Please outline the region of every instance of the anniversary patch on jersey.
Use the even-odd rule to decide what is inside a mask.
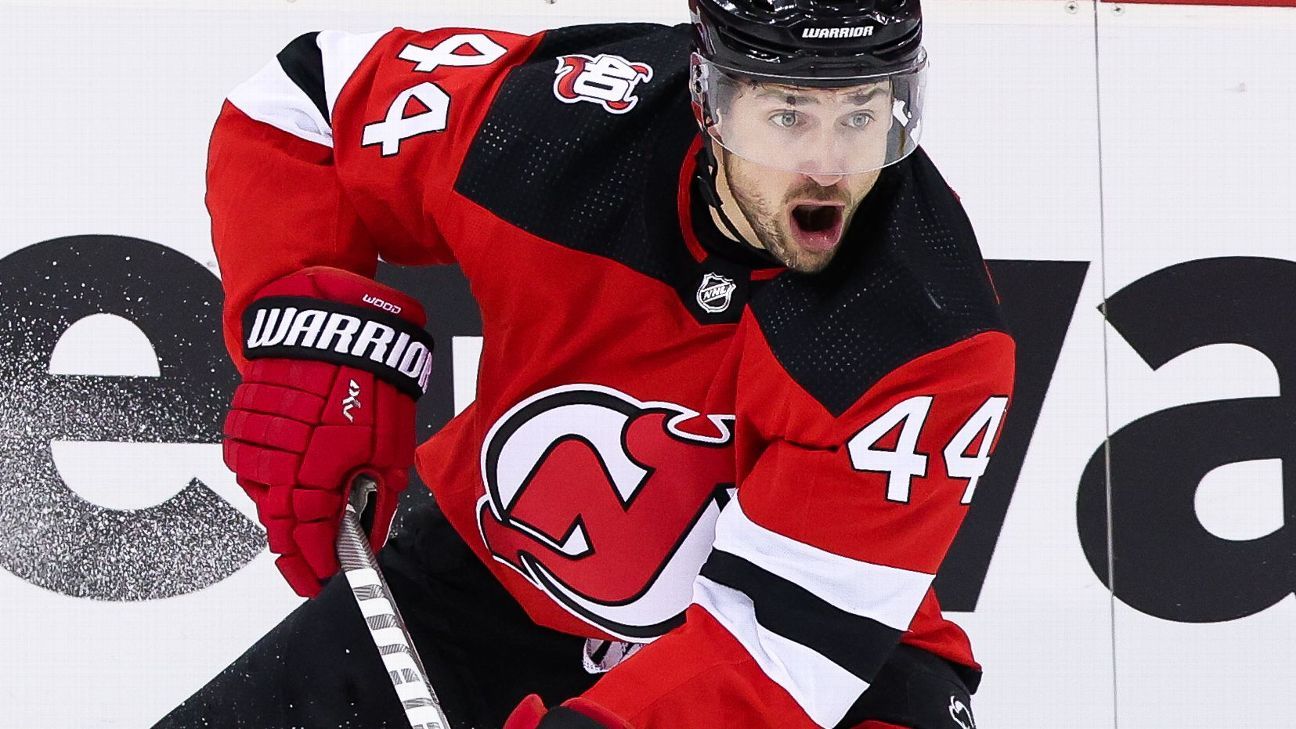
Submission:
[[[627,641],[643,641],[660,635],[682,622],[682,613],[692,599],[692,585],[711,548],[716,520],[733,484],[732,416],[705,415],[669,402],[643,402],[611,388],[580,383],[544,391],[512,407],[489,429],[480,460],[486,491],[477,506],[480,535],[497,560],[512,567],[568,611],[605,632]]]
[[[609,54],[601,54],[595,57],[579,54],[559,56],[554,85],[554,95],[563,103],[574,104],[583,101],[597,103],[610,113],[617,114],[629,113],[640,101],[634,92],[638,84],[650,82],[654,75],[653,68],[646,63],[629,61],[621,56]]]

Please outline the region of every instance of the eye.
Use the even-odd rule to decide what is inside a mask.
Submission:
[[[801,120],[801,116],[798,112],[790,110],[784,110],[773,113],[768,120],[775,126],[788,129],[796,127]]]
[[[854,129],[862,129],[868,126],[873,120],[873,115],[869,112],[860,111],[850,114],[843,120],[843,124],[848,127]]]

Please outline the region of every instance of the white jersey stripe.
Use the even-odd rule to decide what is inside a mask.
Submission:
[[[249,117],[303,139],[331,148],[333,144],[331,128],[316,106],[304,92],[288,76],[276,58],[266,65],[251,78],[234,89],[228,97],[228,101]]]
[[[817,725],[827,728],[835,726],[867,688],[869,684],[815,651],[770,631],[757,623],[752,602],[745,594],[699,576],[694,585],[694,602],[710,613],[724,629],[734,636],[768,677],[787,691]]]
[[[740,496],[722,512],[717,522],[714,548],[737,556],[771,573],[802,587],[826,602],[846,612],[871,619],[901,631],[906,630],[933,580],[933,575],[865,562],[835,554],[776,533],[751,521],[741,508]]]
[[[325,96],[330,117],[333,113],[342,89],[364,59],[380,39],[390,31],[383,31],[361,34],[354,34],[337,31],[322,31],[317,35],[316,42],[322,54],[324,76]]]

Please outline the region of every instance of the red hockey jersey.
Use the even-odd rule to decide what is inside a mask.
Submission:
[[[770,258],[719,235],[692,187],[700,142],[687,91],[688,28],[621,24],[564,28],[529,36],[461,28],[360,35],[326,32],[303,36],[229,96],[211,144],[208,203],[227,296],[226,335],[239,360],[239,314],[259,286],[304,266],[330,265],[372,276],[379,258],[402,264],[459,263],[481,308],[484,335],[476,402],[418,449],[418,471],[455,528],[537,623],[579,635],[651,643],[602,678],[589,695],[642,729],[673,727],[832,727],[847,713],[899,639],[975,668],[965,634],[941,615],[930,585],[987,465],[1011,392],[1014,354],[969,223],[956,199],[922,151],[883,171],[829,270],[814,276],[785,271]]]

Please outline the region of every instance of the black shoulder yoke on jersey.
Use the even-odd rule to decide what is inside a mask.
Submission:
[[[886,169],[861,206],[836,258],[822,274],[810,275],[787,272],[760,289],[749,304],[775,356],[791,376],[835,416],[841,414],[880,379],[912,359],[986,331],[1003,330],[996,298],[969,222],[959,202],[921,148],[904,161]]]
[[[703,270],[711,266],[737,280],[743,297],[749,284],[742,271],[761,267],[761,257],[712,255],[703,265],[692,258],[679,230],[677,203],[681,171],[698,131],[686,85],[691,35],[687,25],[607,24],[550,29],[529,59],[509,72],[473,142],[456,181],[455,190],[511,224],[558,245],[608,258],[674,287],[686,307],[703,323],[733,323],[743,307],[734,306],[721,317],[706,317],[692,303]],[[751,289],[751,308],[777,358],[790,375],[834,414],[840,414],[881,377],[911,359],[983,331],[1002,329],[995,299],[969,223],[955,197],[921,149],[900,164],[887,168],[862,206],[834,263],[823,274],[808,276],[788,272]],[[653,79],[635,87],[639,102],[630,113],[614,115],[595,103],[564,104],[553,93],[558,57],[575,54],[593,58],[605,53],[653,67]]]
[[[610,24],[566,27],[548,31],[529,59],[509,72],[473,142],[454,189],[512,225],[557,244],[611,259],[680,290],[684,300],[692,299],[697,287],[697,264],[683,242],[678,223],[677,200],[681,169],[699,130],[692,113],[687,84],[690,39],[688,26],[669,27],[649,24]],[[634,87],[639,100],[631,112],[614,115],[595,103],[564,104],[553,93],[558,57],[575,54],[596,58],[603,53],[653,67],[653,78]]]

